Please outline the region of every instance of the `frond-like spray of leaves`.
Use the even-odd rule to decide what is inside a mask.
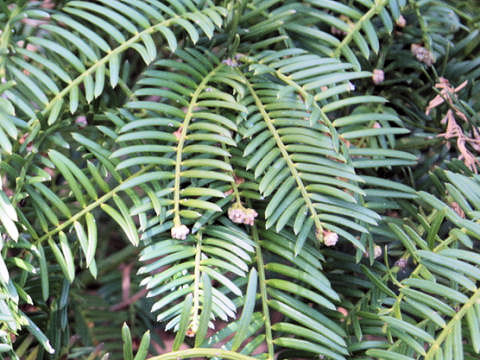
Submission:
[[[113,153],[111,157],[129,156],[118,164],[117,169],[151,165],[157,165],[163,170],[143,175],[146,180],[160,177],[173,180],[167,189],[162,190],[163,204],[167,206],[166,217],[174,219],[171,233],[174,238],[185,238],[189,230],[181,226],[189,219],[195,219],[201,216],[199,211],[223,211],[213,199],[225,197],[221,186],[234,181],[230,174],[233,169],[225,159],[231,156],[228,151],[217,145],[237,146],[232,136],[232,131],[236,131],[236,124],[230,119],[235,112],[246,111],[232,95],[224,91],[224,87],[242,90],[237,74],[229,67],[219,61],[212,53],[189,50],[177,52],[178,60],[159,60],[138,83],[143,86],[134,93],[142,100],[129,102],[126,107],[133,110],[143,110],[145,115],[129,122],[120,129],[116,142],[127,145]],[[162,154],[161,158],[153,155]]]
[[[0,357],[35,360],[47,356],[86,359],[130,359],[222,358],[235,360],[308,358],[343,359],[474,359],[480,354],[479,301],[480,261],[475,241],[479,239],[480,187],[477,174],[479,126],[478,79],[478,6],[467,1],[371,0],[241,0],[236,2],[204,0],[7,1],[0,4]],[[163,343],[155,322],[175,334],[167,353],[155,356]]]
[[[221,226],[212,226],[205,232],[200,232],[194,235],[189,235],[180,246],[175,239],[161,240],[143,250],[141,260],[150,262],[139,269],[139,273],[148,273],[153,274],[141,281],[149,291],[146,296],[160,298],[153,304],[152,312],[161,311],[157,316],[157,321],[167,321],[166,329],[174,328],[177,330],[178,346],[182,343],[185,336],[193,336],[197,334],[196,343],[203,343],[208,327],[212,325],[212,320],[219,319],[226,321],[235,317],[237,308],[233,300],[237,297],[242,296],[241,283],[224,274],[229,273],[239,280],[246,277],[249,267],[253,250],[253,243],[243,231],[230,224]],[[214,280],[216,285],[211,285]]]

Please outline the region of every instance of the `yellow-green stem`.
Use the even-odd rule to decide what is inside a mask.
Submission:
[[[417,1],[415,0],[409,0],[409,4],[413,9],[417,18],[417,20],[420,26],[422,34],[422,38],[424,43],[424,47],[429,51],[431,51],[431,43],[430,38],[428,34],[428,28],[422,15]]]
[[[354,26],[350,28],[350,30],[346,36],[344,37],[342,41],[337,47],[333,54],[335,57],[339,57],[344,47],[348,46],[353,39],[354,35],[359,33],[365,22],[369,21],[374,15],[378,13],[388,4],[389,0],[376,0],[374,6],[370,9],[356,22]]]
[[[246,85],[252,95],[259,110],[268,128],[272,134],[276,142],[277,146],[286,162],[289,169],[297,184],[299,190],[314,221],[317,234],[320,238],[318,239],[321,240],[322,232],[323,228],[309,195],[297,169],[290,156],[278,132],[273,123],[273,121],[266,110],[264,105],[250,82],[243,74],[238,71],[238,74],[243,77]]]
[[[211,77],[220,69],[225,65],[220,64],[207,75],[203,79],[196,89],[192,97],[183,122],[181,126],[181,131],[178,137],[178,143],[176,149],[176,155],[174,189],[174,210],[173,208],[174,216],[174,226],[181,226],[180,211],[180,193],[181,171],[181,167],[184,144],[185,144],[189,124],[192,119],[194,110],[197,104],[198,98],[210,80]]]
[[[456,237],[450,236],[446,239],[434,249],[431,251],[435,253],[447,247],[454,241],[456,240]],[[404,293],[400,293],[395,302],[391,308],[394,311],[399,310],[400,304],[405,295]],[[414,271],[410,274],[410,278],[418,275],[424,266],[423,264],[418,264]],[[399,341],[396,341],[389,349],[391,350],[398,345]],[[462,228],[461,231],[466,233],[468,229]],[[449,324],[453,321],[453,317],[449,323]],[[385,281],[385,277],[381,279]],[[459,314],[457,313],[454,318]],[[437,337],[436,343],[439,337]],[[468,301],[470,302],[472,298]],[[477,291],[475,294],[477,294],[478,290]],[[443,338],[442,342],[445,339]],[[386,277],[388,277],[387,273]]]
[[[300,93],[301,96],[306,100],[310,94],[302,87],[299,85],[294,81],[292,81],[291,76],[288,76],[277,70],[276,69],[275,73],[279,79],[280,79]],[[322,109],[320,108],[316,102],[313,102],[313,106],[317,108],[318,108],[319,111],[325,124],[330,127],[333,127],[333,125],[328,117]]]
[[[258,233],[257,226],[253,224],[252,231],[252,236],[255,243],[256,254],[257,268],[259,279],[259,287],[261,296],[262,306],[262,310],[263,314],[266,340],[268,355],[268,360],[274,360],[274,352],[272,331],[268,303],[268,297],[266,287],[266,280],[264,268],[263,256]]]
[[[452,236],[450,236],[446,239],[434,249],[433,248],[432,252],[436,253],[441,250],[448,246],[448,245],[456,239]],[[418,265],[415,269],[410,275],[410,277],[414,277],[418,275],[424,266],[423,264],[418,264]],[[401,293],[400,293],[392,307],[393,309],[400,304],[405,294]],[[466,232],[466,229],[462,229],[462,231],[465,230]]]
[[[193,333],[196,333],[199,323],[200,298],[200,284],[201,276],[200,267],[202,251],[201,252],[202,246],[202,234],[200,230],[199,232],[195,237],[197,241],[195,256],[194,276],[193,295],[193,301],[192,316],[191,329]]]
[[[108,63],[112,57],[120,54],[130,48],[134,44],[142,39],[142,36],[153,33],[166,26],[171,26],[174,21],[179,18],[187,18],[192,13],[186,13],[181,16],[176,16],[151,26],[136,34],[116,48],[110,51],[102,58],[91,66],[71,82],[48,103],[42,111],[43,115],[47,114],[54,105],[69,93],[72,88],[81,84],[86,77],[93,74],[100,67]]]
[[[256,358],[248,356],[235,352],[227,350],[214,348],[197,348],[191,349],[177,351],[149,358],[149,360],[175,360],[187,358],[214,357],[225,359],[238,360],[256,360]]]
[[[178,18],[187,18],[190,13],[186,13],[181,16],[176,16],[149,27],[138,33],[137,33],[121,45],[110,51],[101,59],[92,65],[76,78],[73,80],[47,103],[41,112],[42,116],[46,116],[56,103],[66,97],[73,88],[77,86],[80,86],[86,77],[92,75],[100,67],[108,63],[112,57],[118,55],[127,50],[135,43],[141,40],[143,35],[150,34],[156,32],[163,27],[167,26],[171,26],[174,21]],[[16,186],[15,194],[18,194],[24,181],[27,172],[32,162],[33,156],[29,156],[22,170],[23,174],[20,180],[21,186]],[[0,39],[0,51],[5,44],[5,50],[7,50],[9,31],[4,31]],[[4,55],[0,53],[0,75],[4,74]],[[31,119],[31,127],[34,128],[41,125],[38,118]],[[12,12],[11,19],[19,13]],[[8,22],[4,30],[10,29]]]
[[[85,214],[90,212],[113,197],[117,192],[121,191],[121,187],[123,183],[144,173],[154,167],[153,163],[152,165],[147,166],[133,175],[128,178],[116,187],[96,200],[94,202],[83,208],[77,213],[64,222],[59,225],[55,228],[46,233],[38,239],[37,243],[42,243],[46,239],[51,237],[72,224],[76,221],[82,218]]]
[[[470,298],[461,308],[451,319],[441,332],[436,338],[434,342],[429,349],[425,357],[425,360],[429,360],[433,358],[443,342],[452,330],[455,324],[462,320],[462,319],[470,308],[478,302],[476,301],[480,301],[480,288],[478,288]]]
[[[233,170],[229,172],[231,176],[234,180],[234,181],[231,182],[232,189],[236,202],[237,203],[241,205],[241,202],[240,195],[237,183],[235,181],[235,174],[234,174]],[[224,161],[230,165],[230,161],[229,157],[225,156],[224,157]],[[226,147],[225,144],[222,144],[222,149],[226,151]]]

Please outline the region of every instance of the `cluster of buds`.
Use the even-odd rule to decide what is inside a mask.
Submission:
[[[412,44],[411,46],[411,50],[412,54],[416,57],[418,61],[425,63],[428,66],[432,66],[432,65],[435,61],[433,55],[430,51],[418,44]]]
[[[244,208],[241,204],[237,203],[231,206],[228,210],[228,215],[229,219],[236,223],[248,225],[252,226],[256,217],[258,216],[257,212],[253,209],[248,208]]]
[[[174,239],[185,240],[187,236],[189,233],[189,228],[185,225],[182,224],[172,227],[171,232],[171,237]]]
[[[245,216],[243,222],[245,224],[251,226],[253,226],[254,222],[254,220],[257,216],[258,215],[256,211],[253,209],[248,208],[246,209],[245,210]]]
[[[384,74],[383,70],[377,69],[375,69],[373,70],[372,79],[375,85],[381,84],[384,80]]]

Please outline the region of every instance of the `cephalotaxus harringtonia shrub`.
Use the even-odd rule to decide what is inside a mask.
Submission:
[[[240,359],[476,359],[480,351],[480,255],[477,242],[480,238],[479,121],[479,5],[473,1],[355,0],[254,1],[166,0],[22,1],[0,1],[0,357],[7,359],[170,359],[189,358]]]

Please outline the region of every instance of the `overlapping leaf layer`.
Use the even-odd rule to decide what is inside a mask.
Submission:
[[[378,359],[475,359],[480,351],[480,259],[478,252],[480,203],[478,103],[478,46],[475,7],[467,2],[386,0],[224,1],[202,0],[97,0],[93,1],[2,1],[0,19],[0,354],[12,359],[105,358],[144,359],[160,349],[162,340],[153,329],[158,322],[175,336],[168,353],[152,359],[213,357],[235,359],[273,358]]]

